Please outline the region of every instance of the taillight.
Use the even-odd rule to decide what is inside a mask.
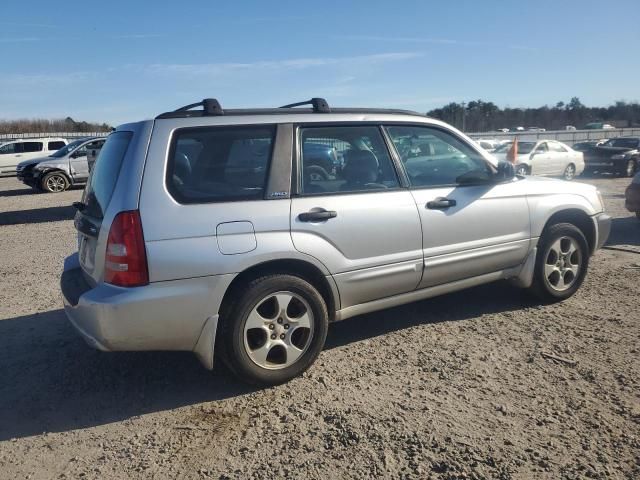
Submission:
[[[126,287],[142,286],[148,284],[148,271],[142,226],[139,212],[135,210],[120,212],[114,219],[109,232],[106,250],[104,280],[108,283],[119,286]]]

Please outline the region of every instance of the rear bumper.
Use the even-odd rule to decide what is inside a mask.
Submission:
[[[91,346],[104,351],[127,350],[195,350],[199,357],[212,355],[218,309],[223,295],[234,275],[226,275],[153,283],[142,287],[126,288],[100,283],[94,287],[88,284],[79,265],[78,256],[74,254],[66,259],[61,281],[61,288],[65,312],[71,323]],[[203,332],[213,338],[201,339]]]
[[[604,244],[607,240],[610,234],[612,221],[610,216],[604,213],[601,213],[594,216],[593,219],[595,223],[596,229],[596,241],[594,251],[600,249]]]

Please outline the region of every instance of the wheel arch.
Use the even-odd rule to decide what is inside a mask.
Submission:
[[[219,311],[222,317],[230,305],[232,300],[247,283],[253,279],[261,276],[273,274],[288,274],[300,277],[312,284],[319,292],[325,301],[329,315],[329,320],[333,321],[335,317],[335,312],[340,308],[340,302],[339,295],[336,284],[331,277],[324,274],[318,267],[311,263],[304,260],[296,259],[277,259],[260,263],[252,266],[239,273],[232,281],[226,290],[220,305]]]
[[[597,239],[595,226],[593,220],[589,214],[578,208],[568,208],[553,213],[546,221],[542,230],[543,233],[550,225],[561,223],[569,223],[575,225],[583,234],[587,240],[591,255],[595,250]]]
[[[70,176],[65,170],[58,167],[51,167],[43,170],[39,181],[41,188],[45,189],[44,182],[47,176],[53,173],[58,173],[64,176],[70,187],[75,184]]]

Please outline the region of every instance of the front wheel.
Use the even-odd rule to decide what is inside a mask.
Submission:
[[[43,179],[41,185],[43,190],[52,193],[59,193],[64,191],[68,189],[70,185],[68,178],[61,172],[51,172],[46,175]]]
[[[526,165],[518,165],[515,171],[516,175],[523,176],[528,175],[529,173],[529,171]]]
[[[547,227],[543,233],[538,244],[533,283],[530,290],[543,301],[547,303],[552,303],[566,299],[573,295],[581,285],[588,270],[589,256],[589,248],[585,236],[575,225],[568,223],[559,223]]]
[[[237,376],[249,383],[265,385],[276,385],[287,381],[301,374],[313,364],[323,348],[328,328],[328,312],[323,298],[314,286],[302,278],[286,274],[277,274],[258,278],[250,282],[232,305],[223,313],[219,343],[224,361]]]
[[[572,180],[575,176],[576,172],[576,168],[573,164],[569,164],[565,169],[563,173],[563,179],[568,181]]]

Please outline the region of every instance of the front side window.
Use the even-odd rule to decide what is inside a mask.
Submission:
[[[27,153],[38,152],[43,150],[43,143],[41,142],[24,142],[22,143],[24,150],[24,152]]]
[[[270,125],[261,126],[213,127],[190,128],[179,130],[173,138],[167,173],[167,185],[173,196],[182,203],[194,203],[217,202],[258,199],[263,198],[272,154],[272,147],[275,135],[275,127]]]
[[[425,187],[482,183],[489,181],[493,175],[493,171],[486,160],[476,151],[468,145],[452,135],[439,129],[416,126],[388,126],[387,130],[397,150],[412,187]]]
[[[300,193],[305,195],[314,194],[326,194],[382,190],[399,187],[399,182],[391,159],[380,130],[378,126],[345,126],[315,127],[300,128],[300,170],[301,174]]]
[[[10,154],[19,153],[15,147],[19,144],[13,143],[9,143],[0,147],[0,155],[6,154]]]

